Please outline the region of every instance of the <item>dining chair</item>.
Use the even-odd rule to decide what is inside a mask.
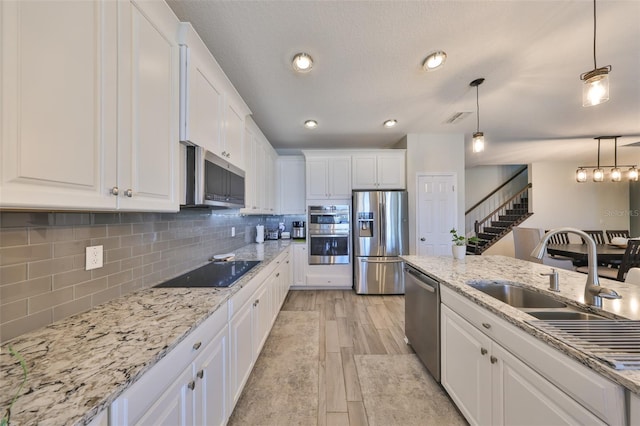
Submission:
[[[628,239],[630,236],[630,232],[627,230],[607,230],[606,233],[609,243],[611,243],[612,239],[617,237],[624,238]]]
[[[625,283],[637,284],[640,285],[640,269],[639,267],[635,267],[629,269],[625,278]]]
[[[603,230],[582,230],[587,234],[594,240],[596,244],[606,244],[606,243]],[[586,242],[583,238],[581,243],[586,244]]]
[[[604,266],[598,266],[598,276],[600,277],[612,279],[620,281],[625,281],[625,277],[628,271],[632,268],[640,268],[640,240],[629,240],[619,268],[612,268]],[[588,270],[586,266],[582,266],[576,269],[579,272],[588,273]]]
[[[561,232],[551,236],[548,242],[548,244],[568,244],[570,243],[569,236],[567,232]],[[545,233],[549,232],[549,230],[546,230]]]
[[[533,250],[541,240],[543,235],[543,230],[539,228],[514,227],[512,231],[515,251],[515,258],[542,264],[557,268],[571,270],[575,270],[573,263],[571,260],[553,258],[547,254],[540,260],[531,256]]]

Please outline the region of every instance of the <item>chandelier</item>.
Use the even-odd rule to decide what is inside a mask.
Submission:
[[[623,173],[619,167],[630,167],[626,172],[629,181],[638,181],[639,173],[636,165],[617,165],[617,138],[621,136],[600,136],[595,138],[598,142],[597,166],[579,166],[576,172],[576,181],[580,183],[586,182],[588,178],[588,169],[593,169],[592,178],[594,182],[603,182],[605,178],[605,168],[611,167],[610,174],[610,178],[612,182],[621,182]],[[602,166],[600,163],[601,139],[609,140],[614,139],[614,166]]]

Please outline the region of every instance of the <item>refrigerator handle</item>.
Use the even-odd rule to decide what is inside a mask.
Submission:
[[[387,245],[385,228],[386,230],[386,209],[385,200],[383,197],[379,205],[379,214],[380,218],[379,220],[380,228],[379,237],[380,235],[379,241],[383,246],[384,253],[386,254],[386,249]]]

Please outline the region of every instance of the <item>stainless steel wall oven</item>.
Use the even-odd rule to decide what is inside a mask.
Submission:
[[[349,205],[327,205],[319,206],[317,205],[308,207],[308,214],[309,264],[313,265],[332,264],[349,264],[351,240],[350,242],[350,209]]]

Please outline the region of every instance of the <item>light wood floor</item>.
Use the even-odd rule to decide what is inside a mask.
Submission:
[[[317,291],[307,290],[303,291],[290,291],[283,306],[282,311],[318,311],[320,315],[320,331],[318,425],[329,425],[333,426],[346,425],[367,425],[367,419],[354,359],[354,355],[367,354],[406,354],[414,352],[404,341],[404,296],[367,296],[357,295],[351,290],[340,291],[326,290]]]

